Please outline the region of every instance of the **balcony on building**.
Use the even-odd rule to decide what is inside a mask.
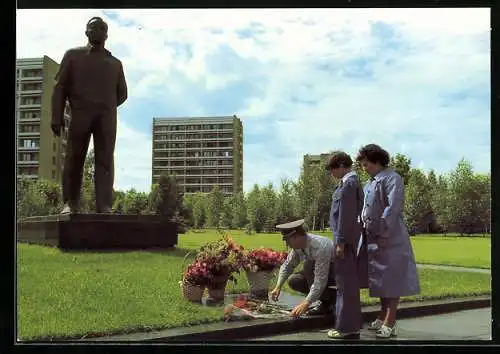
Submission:
[[[41,116],[39,108],[38,110],[32,110],[20,109],[19,112],[18,118],[20,122],[40,122],[40,120]]]
[[[39,165],[39,161],[37,160],[18,160],[17,163],[18,165],[27,166],[37,166]]]
[[[18,79],[22,82],[42,81],[43,79],[43,73],[42,69],[31,69],[25,68],[21,71],[21,75],[18,76]]]
[[[24,97],[26,96],[21,96],[19,104],[19,108],[23,108],[27,109],[32,108],[40,108],[41,106],[41,96],[39,95],[32,95],[34,96],[30,96]]]
[[[42,83],[40,82],[24,82],[19,85],[19,89],[18,94],[21,96],[35,95],[34,94],[40,95],[42,92]]]
[[[40,139],[32,139],[34,140],[28,139],[19,139],[18,150],[21,151],[37,151],[40,149],[39,140]]]

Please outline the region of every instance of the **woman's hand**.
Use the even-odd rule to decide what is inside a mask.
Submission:
[[[344,259],[345,255],[344,254],[344,245],[342,244],[338,244],[336,247],[336,257],[338,257],[340,259]]]
[[[278,287],[274,288],[271,292],[271,299],[274,301],[278,301],[278,300],[280,296],[281,289]]]

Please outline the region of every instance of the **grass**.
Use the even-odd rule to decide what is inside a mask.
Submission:
[[[190,233],[180,236],[179,249],[167,252],[64,253],[55,248],[23,244],[18,244],[17,262],[18,316],[18,332],[21,339],[74,338],[115,333],[125,333],[148,329],[160,329],[222,321],[222,307],[204,307],[186,302],[182,298],[178,283],[184,265],[183,258],[188,251],[197,249],[202,243],[219,238],[214,231],[201,233]],[[490,276],[485,274],[445,271],[424,269],[419,271],[422,290],[421,295],[412,299],[458,297],[491,293]],[[278,234],[245,235],[241,232],[231,232],[234,240],[248,248],[264,246],[284,250],[284,246]],[[246,276],[241,274],[236,285],[228,285],[228,292],[247,291]],[[369,299],[364,291],[362,299],[365,304],[375,303],[377,299]],[[433,244],[428,242],[427,247],[434,248]],[[446,248],[443,253],[451,253]],[[413,240],[418,242],[419,237]]]
[[[437,264],[477,268],[485,268],[489,269],[491,266],[491,238],[487,237],[468,237],[425,235],[419,235],[411,238],[411,240],[417,263],[428,264]],[[248,235],[239,230],[232,230],[228,232],[235,241],[247,248],[254,248],[262,246],[270,247],[277,250],[285,250],[285,246],[279,234],[274,233],[265,233]],[[179,248],[188,249],[195,249],[203,242],[215,240],[220,236],[213,230],[205,230],[200,232],[190,232],[180,236]],[[331,232],[320,232],[318,234],[332,238]]]
[[[418,263],[427,264],[437,264],[487,269],[491,268],[491,238],[467,237],[448,237],[426,236],[417,236],[412,238],[412,243],[416,259]]]

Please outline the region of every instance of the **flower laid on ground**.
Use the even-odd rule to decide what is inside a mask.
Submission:
[[[225,321],[232,321],[247,320],[259,318],[277,318],[290,316],[290,310],[287,305],[272,304],[268,301],[250,300],[244,295],[240,295],[234,300],[232,304],[227,305],[224,309],[224,317]]]
[[[266,271],[271,271],[279,267],[286,260],[287,256],[287,252],[278,252],[268,248],[260,248],[247,252],[245,256],[245,261],[242,267],[247,271],[253,272]]]

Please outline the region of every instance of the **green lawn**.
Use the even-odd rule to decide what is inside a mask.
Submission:
[[[183,258],[186,252],[197,248],[206,241],[218,239],[217,233],[208,231],[203,233],[191,233],[180,235],[179,250],[166,252],[74,253],[63,253],[57,249],[33,245],[18,244],[17,263],[18,275],[18,327],[20,339],[60,337],[73,337],[109,333],[122,333],[151,328],[158,329],[219,321],[223,318],[221,307],[208,308],[186,302],[182,298],[178,283],[184,265]],[[482,274],[428,270],[420,270],[422,293],[419,298],[461,297],[470,295],[490,293],[490,275]],[[284,246],[278,234],[245,235],[241,232],[230,232],[235,241],[249,248],[264,246],[283,250]],[[228,292],[247,291],[245,275],[241,273],[237,284],[228,286]],[[364,293],[362,298],[365,303],[374,303]],[[427,248],[436,248],[432,242],[427,241]],[[453,253],[446,249],[442,249],[444,254]],[[414,238],[417,243],[426,238]],[[489,261],[489,247],[486,255]],[[434,242],[442,242],[434,237]],[[464,251],[471,247],[464,246]]]
[[[412,238],[412,244],[414,248],[414,252],[418,263],[427,264],[438,264],[478,268],[491,268],[491,238],[471,237],[449,237],[427,236],[417,236]]]
[[[428,264],[438,264],[478,268],[491,268],[491,238],[487,237],[465,237],[449,236],[445,237],[434,235],[419,235],[411,238],[417,263]],[[242,245],[246,248],[253,248],[263,246],[270,247],[277,250],[285,250],[285,246],[279,234],[275,233],[246,235],[243,231],[237,230],[232,230],[228,232],[236,242]],[[216,231],[212,230],[205,230],[198,233],[190,232],[186,234],[180,235],[179,247],[186,249],[196,249],[202,241],[215,240],[219,237]],[[321,232],[318,234],[332,238],[331,232]]]

